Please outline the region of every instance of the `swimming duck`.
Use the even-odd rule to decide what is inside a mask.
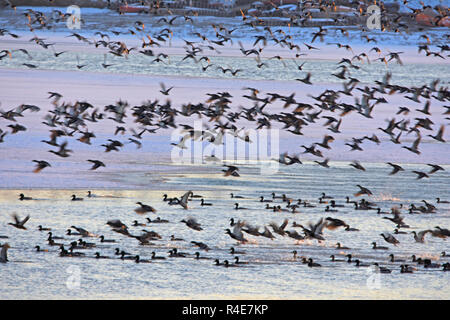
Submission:
[[[394,254],[390,254],[389,256],[390,258],[390,262],[404,262],[407,260],[401,259],[396,259],[394,258]]]
[[[336,260],[335,255],[330,255],[331,261],[334,262],[343,262],[346,260],[341,259],[337,259]]]
[[[346,247],[341,245],[340,242],[337,242],[336,245],[336,249],[350,250],[349,249],[351,248]]]
[[[212,258],[206,257],[201,257],[199,252],[195,252],[195,259],[198,260],[209,260]]]
[[[100,255],[100,252],[96,252],[95,254],[95,258],[98,259],[110,259],[110,257],[106,256],[104,256]]]
[[[372,249],[381,250],[388,250],[388,248],[383,246],[377,246],[376,242],[372,242],[373,247],[372,248]]]
[[[449,204],[450,202],[450,201],[442,200],[440,198],[436,198],[438,204]]]
[[[235,256],[234,258],[235,260],[235,264],[249,264],[249,262],[244,262],[240,261],[238,256]]]
[[[40,246],[35,246],[36,252],[48,252],[48,249],[41,249]]]
[[[32,197],[26,197],[22,192],[19,196],[19,200],[21,201],[26,200],[32,200]]]
[[[380,267],[378,263],[373,263],[373,264],[380,273],[390,273],[393,271],[385,267],[381,266]]]
[[[70,197],[72,197],[71,200],[72,201],[83,201],[83,198],[76,197],[76,195],[74,194]]]
[[[136,263],[149,263],[152,261],[144,259],[140,259],[140,256],[138,255],[136,255],[134,260],[135,260]]]
[[[229,264],[229,261],[228,260],[224,260],[223,265],[225,265],[223,266],[227,268],[230,267],[238,267],[238,265],[234,264]]]
[[[231,197],[231,198],[244,199],[244,197],[243,196],[235,195],[232,193],[230,193]]]
[[[244,251],[239,251],[234,249],[236,248],[232,247],[230,248],[230,252],[232,255],[239,254],[243,254],[247,253]]]
[[[399,231],[399,229],[397,228],[395,229],[394,230],[394,234],[407,234],[407,232]]]
[[[403,264],[400,266],[401,270],[400,272],[403,273],[413,273],[414,268],[413,270],[413,268],[408,266],[409,265],[403,265]]]
[[[322,266],[318,263],[315,263],[312,258],[309,258],[308,261],[308,267],[320,267]]]
[[[136,226],[134,227],[141,226],[148,226],[144,223],[140,223],[136,220],[134,220],[132,226]],[[147,218],[148,220],[150,219],[148,218]]]
[[[234,206],[235,204],[235,208],[233,209],[238,210],[248,210],[248,208],[243,207],[239,207],[239,203],[235,203]]]
[[[120,259],[123,260],[136,260],[136,256],[133,256],[129,254],[124,251],[121,251],[120,254]]]
[[[41,226],[43,225],[39,225],[38,228],[39,231],[51,231],[51,228],[45,228]]]
[[[159,217],[155,218],[157,219],[152,220],[149,218],[147,218],[147,221],[150,223],[169,223],[169,221],[164,219],[162,219]]]
[[[170,241],[186,241],[184,239],[178,238],[177,238],[173,235],[171,235]]]
[[[329,208],[331,207],[327,206],[326,205],[325,212],[338,212],[338,210],[336,209],[331,209]]]
[[[202,197],[201,202],[201,206],[212,206],[212,203],[208,203],[204,202],[204,200]]]
[[[260,196],[260,202],[266,202],[269,203],[274,201],[272,200],[266,199],[265,200],[263,196]]]
[[[355,267],[367,267],[371,265],[367,264],[366,264],[362,262],[358,259],[356,259],[354,260],[355,264]]]
[[[178,252],[176,248],[173,249],[169,251],[169,256],[172,257],[179,257],[183,258],[186,257],[186,253]]]
[[[167,258],[160,256],[156,256],[156,253],[153,251],[151,254],[151,259],[156,260],[164,260]]]
[[[210,250],[210,249],[206,244],[201,242],[191,241],[191,243],[195,245],[201,249],[205,250],[206,251]]]
[[[115,240],[109,239],[105,239],[103,235],[102,235],[98,238],[100,238],[102,243],[113,243],[117,241]]]
[[[361,231],[359,229],[350,227],[348,224],[347,227],[346,226],[345,231]]]

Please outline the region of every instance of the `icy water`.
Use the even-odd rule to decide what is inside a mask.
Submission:
[[[446,172],[436,174],[432,179],[419,183],[410,175],[387,176],[388,170],[385,165],[367,163],[368,172],[358,173],[346,163],[338,164],[332,172],[309,163],[299,167],[284,167],[278,175],[261,176],[257,167],[242,166],[242,178],[228,179],[219,174],[197,174],[169,175],[164,190],[92,190],[97,197],[74,203],[69,200],[73,193],[84,197],[87,190],[27,190],[25,194],[37,200],[19,201],[18,196],[23,190],[0,190],[0,235],[10,236],[9,263],[1,266],[1,299],[31,298],[48,299],[65,298],[150,298],[154,299],[189,298],[354,299],[382,298],[389,299],[450,299],[448,272],[437,269],[426,269],[420,266],[414,274],[400,274],[400,263],[390,263],[387,256],[392,253],[398,258],[411,261],[411,254],[431,258],[434,262],[443,263],[450,261],[448,257],[440,257],[441,251],[450,251],[447,241],[427,235],[425,244],[415,243],[412,234],[395,235],[400,242],[398,247],[385,243],[379,234],[383,232],[393,232],[394,224],[372,211],[353,210],[353,206],[345,203],[345,198],[358,190],[355,184],[369,185],[375,195],[368,200],[376,202],[385,212],[395,205],[414,203],[419,206],[421,198],[436,205],[438,209],[434,214],[405,214],[405,222],[412,227],[406,231],[430,229],[437,225],[447,227],[450,223],[448,204],[436,204],[436,197],[449,198],[448,181],[449,166],[445,166]],[[230,218],[245,220],[255,226],[266,226],[273,221],[280,225],[285,218],[289,219],[287,230],[294,230],[292,222],[306,224],[329,216],[341,219],[360,231],[348,232],[341,229],[324,231],[325,242],[310,241],[300,242],[275,234],[275,240],[247,235],[249,244],[239,245],[225,233]],[[98,238],[85,238],[86,241],[96,243],[96,248],[77,251],[87,254],[81,258],[59,257],[57,248],[46,245],[47,232],[37,231],[38,225],[50,227],[54,235],[66,237],[56,241],[67,244],[80,237],[64,235],[72,224],[109,239],[115,239],[118,243],[102,244]],[[130,226],[134,220],[145,222],[145,218],[134,213],[137,201],[152,205],[158,212],[144,216],[153,219],[158,216],[171,222],[164,224],[149,224],[145,227],[130,227],[130,232],[137,235],[144,229],[158,232],[163,238],[141,247],[136,239],[126,237],[111,231],[105,222],[110,219],[118,219]],[[271,199],[271,192],[297,199],[306,199],[318,207],[299,209],[299,213],[275,212],[265,209],[265,204],[259,201],[259,195]],[[190,201],[188,210],[162,202],[162,194],[179,197],[188,189],[194,190],[214,206],[203,208],[198,200]],[[353,263],[329,261],[331,253],[341,260],[348,252],[365,263],[378,263],[393,270],[391,274],[374,274],[369,267],[355,267]],[[152,251],[167,258],[147,264],[121,260],[113,254],[116,246],[144,259],[149,259]],[[214,267],[213,259],[234,261],[228,250],[232,245],[246,254],[239,254],[240,260],[250,263],[237,268]],[[325,212],[325,204],[318,204],[318,198],[322,192],[334,197],[345,208],[337,208],[340,212]],[[31,218],[27,223],[28,230],[18,230],[8,225],[12,211],[23,217],[30,214]],[[310,268],[293,258],[292,250],[297,250],[299,256],[311,257],[323,267]],[[194,231],[179,221],[192,216],[203,226],[204,231]],[[169,258],[167,251],[175,247],[190,254],[187,258]],[[231,199],[230,192],[246,197],[238,201],[249,210],[233,210],[236,199]],[[212,250],[200,250],[191,244],[191,240],[205,242]],[[390,247],[388,251],[371,249],[371,241]],[[195,260],[192,255],[196,251],[212,260]],[[405,170],[427,170],[424,166],[408,165]],[[94,255],[97,251],[114,259],[95,259]],[[50,251],[38,253],[33,248],[36,244]],[[345,250],[335,249],[336,241],[351,249]],[[169,241],[172,234],[187,241]],[[79,286],[73,282],[79,270]],[[286,203],[278,199],[274,201],[285,207]],[[379,282],[371,282],[379,275]]]

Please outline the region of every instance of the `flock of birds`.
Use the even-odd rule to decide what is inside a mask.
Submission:
[[[248,143],[252,143],[245,126],[239,127],[239,120],[245,120],[259,129],[278,126],[294,135],[301,136],[305,127],[324,121],[322,125],[331,133],[326,133],[321,141],[301,146],[303,153],[312,156],[321,167],[330,168],[329,159],[321,153],[331,149],[335,136],[341,134],[340,127],[350,112],[370,120],[378,105],[389,103],[388,98],[392,95],[402,95],[408,102],[417,105],[414,109],[403,106],[393,107],[395,116],[387,121],[386,127],[377,128],[384,137],[378,138],[378,132],[354,138],[345,144],[353,151],[364,151],[363,143],[392,143],[419,156],[422,139],[446,145],[444,124],[436,127],[431,118],[431,104],[446,122],[450,119],[450,96],[447,85],[438,79],[428,84],[410,87],[391,83],[392,74],[388,71],[381,81],[360,86],[360,81],[349,73],[360,69],[362,63],[371,63],[370,55],[374,52],[377,56],[372,62],[404,64],[401,59],[402,52],[383,52],[376,46],[355,55],[351,46],[344,43],[333,43],[337,48],[353,53],[353,58],[343,58],[337,64],[338,71],[330,76],[343,80],[343,90],[326,89],[316,96],[309,95],[313,102],[309,103],[302,98],[270,91],[264,95],[256,88],[242,88],[249,93],[242,96],[249,104],[237,110],[232,104],[232,96],[228,91],[209,93],[205,102],[194,103],[188,102],[176,107],[169,101],[149,100],[133,107],[123,100],[99,108],[86,101],[66,102],[61,93],[50,91],[48,96],[53,107],[45,115],[42,124],[49,128],[49,139],[41,142],[54,148],[48,151],[55,157],[68,158],[75,152],[69,148],[69,138],[93,146],[96,136],[88,125],[103,121],[114,127],[111,138],[98,146],[103,147],[105,153],[118,152],[128,143],[141,149],[145,136],[160,130],[182,128],[183,138],[173,147],[186,149],[188,141],[205,141],[222,146],[225,134],[229,134]],[[64,236],[53,235],[51,227],[38,226],[38,232],[47,232],[47,249],[41,244],[36,246],[36,252],[53,252],[52,248],[59,248],[59,257],[89,257],[97,259],[119,259],[145,263],[172,258],[212,259],[217,266],[234,267],[253,262],[239,260],[246,252],[230,248],[230,258],[221,262],[218,258],[200,255],[200,250],[213,253],[215,249],[202,242],[188,241],[197,251],[193,254],[179,251],[176,246],[170,246],[169,257],[159,256],[155,250],[147,260],[114,245],[119,239],[106,239],[104,235],[96,235],[81,227],[72,225]],[[376,203],[363,199],[358,201],[347,198],[343,204],[325,194],[313,201],[272,194],[271,198],[262,197],[253,201],[265,205],[266,211],[296,213],[302,210],[323,210],[326,214],[336,213],[344,206],[377,213],[395,224],[394,232],[380,234],[381,240],[396,247],[403,234],[411,234],[415,242],[424,244],[426,235],[444,239],[450,236],[450,230],[439,226],[426,230],[406,232],[401,230],[409,228],[400,211],[406,209],[409,214],[431,214],[448,201],[437,198],[436,205],[423,200],[423,205],[395,206],[385,213]],[[270,68],[268,61],[276,60],[301,72],[306,62],[297,59],[320,48],[312,45],[318,39],[322,41],[329,31],[321,26],[312,35],[310,43],[299,44],[281,28],[276,30],[268,26],[262,27],[258,17],[247,16],[242,11],[242,27],[250,28],[255,33],[253,47],[246,48],[239,42],[240,51],[244,57],[254,57],[258,68]],[[140,54],[151,57],[153,63],[170,63],[170,56],[160,50],[174,36],[171,28],[177,19],[192,23],[192,17],[177,16],[157,20],[165,28],[153,34],[142,21],[136,21],[126,33],[141,39],[141,47],[130,47],[123,41],[110,39],[121,35],[123,31],[96,32],[93,40],[73,31],[70,36],[88,45],[107,50],[102,67],[108,69],[107,54],[125,58],[132,54]],[[224,226],[225,233],[240,245],[252,243],[255,236],[273,239],[289,237],[299,244],[309,241],[325,242],[325,230],[333,231],[341,228],[347,232],[359,232],[341,219],[329,216],[304,226],[294,221],[288,231],[289,220],[285,219],[281,224],[274,223],[260,228],[245,221],[230,219],[230,226]],[[214,38],[198,32],[193,34],[199,40],[185,41],[185,54],[181,61],[193,61],[205,72],[214,66],[224,74],[236,76],[242,71],[231,66],[214,65],[204,52],[220,53],[219,49],[233,43],[233,32],[239,28],[231,29],[213,23]],[[388,261],[374,261],[368,264],[356,259],[351,249],[337,243],[335,249],[345,252],[346,261],[331,255],[331,263],[354,263],[355,267],[375,265],[381,273],[390,273],[394,267],[405,273],[411,273],[422,268],[450,271],[450,262],[440,264],[425,257],[413,256],[411,261],[402,261],[391,254]],[[137,235],[133,229],[171,222],[158,217],[141,222],[136,219],[130,227],[118,219],[106,221],[114,232],[122,236],[136,239],[140,245],[151,247],[164,239],[172,243],[186,241],[173,235],[167,237],[146,229]],[[6,127],[0,128],[0,143],[6,143],[10,135],[20,134],[28,129],[18,121],[29,113],[38,113],[42,109],[37,105],[23,104],[5,111],[0,109],[1,126],[7,121]],[[52,28],[55,22],[61,22],[65,17],[64,13],[50,17],[39,11],[29,9],[24,13],[30,32]],[[424,52],[426,57],[447,59],[450,49],[447,44],[432,44],[425,32],[420,38],[426,41],[418,45],[418,54]],[[190,210],[189,201],[199,201],[199,206],[214,206],[201,196],[190,191],[177,198],[169,198],[166,194],[162,200],[168,205]],[[278,46],[296,57],[289,59],[277,55],[263,61],[263,51],[270,45]],[[54,49],[56,45],[34,35],[30,41],[47,50],[52,50],[56,60],[66,52]],[[197,130],[179,120],[195,117],[207,118],[210,126],[204,130]],[[302,163],[299,153],[290,154],[285,151],[276,161],[288,166]],[[237,179],[243,174],[236,165],[226,165],[220,169],[226,178]],[[51,170],[52,158],[33,160],[35,173]],[[298,256],[299,249],[292,252],[293,258],[310,267],[321,267],[314,257]],[[32,54],[24,49],[0,50],[0,61],[22,53],[32,59]],[[445,169],[440,164],[429,163],[430,172],[413,171],[420,180]],[[203,231],[203,225],[190,216],[178,222],[197,232]],[[14,214],[14,221],[8,225],[26,231],[30,215],[23,219]],[[136,214],[154,214],[157,210],[148,204],[137,202]],[[407,27],[399,17],[391,21],[389,28],[397,32],[406,32]],[[105,160],[87,159],[90,171],[106,167]],[[354,196],[372,196],[372,191],[367,187],[358,184]],[[307,85],[313,85],[313,74],[309,72],[294,80]],[[406,170],[394,162],[386,162],[392,170],[388,175],[394,175]],[[243,196],[231,194],[235,210],[249,210],[238,202]],[[1,249],[0,262],[8,262],[7,251],[10,246],[6,242]],[[175,88],[161,83],[161,94],[167,98]],[[116,251],[112,257],[97,250],[100,246]],[[20,37],[4,28],[0,28],[0,36]],[[349,164],[357,170],[366,171],[362,163],[355,161]],[[374,251],[390,249],[373,241],[372,246]],[[271,106],[281,103],[283,112],[270,112]],[[405,143],[403,137],[415,134],[413,144]],[[377,43],[376,39],[362,34],[367,43]],[[21,193],[18,200],[29,201],[35,200]],[[339,26],[338,31],[348,37],[348,29]],[[28,68],[39,68],[35,63],[23,63]],[[306,16],[291,22],[292,27],[301,22]],[[77,68],[82,69],[87,65],[77,60]],[[354,104],[343,101],[348,97],[354,97]],[[413,118],[406,117],[411,113],[421,113]],[[71,201],[85,200],[73,195]],[[100,239],[94,242],[86,242],[87,238]],[[214,155],[210,155],[209,160],[220,160]],[[126,128],[132,122],[139,127]],[[442,260],[450,256],[442,252]],[[126,134],[128,140],[118,139]],[[89,191],[88,198],[95,196]]]
[[[47,232],[47,250],[42,243],[35,246],[36,252],[57,252],[51,248],[59,248],[59,257],[82,257],[87,258],[132,260],[138,263],[148,263],[154,260],[164,260],[168,258],[192,258],[198,260],[214,260],[214,266],[237,267],[242,264],[251,265],[253,261],[243,261],[239,258],[247,252],[231,247],[229,253],[234,260],[234,264],[227,259],[221,262],[218,258],[200,255],[200,250],[210,253],[220,249],[199,241],[187,241],[174,235],[164,236],[155,231],[143,229],[141,234],[134,234],[133,229],[160,224],[177,223],[158,217],[152,219],[147,217],[144,223],[135,219],[129,227],[119,219],[111,219],[106,222],[112,231],[122,236],[136,239],[140,246],[149,247],[153,250],[149,259],[142,259],[140,255],[131,253],[117,246],[118,239],[108,239],[103,235],[95,234],[79,226],[70,226],[64,236],[54,235],[51,227],[38,225],[36,229],[40,232]],[[410,228],[401,212],[403,205],[392,207],[390,212],[385,212],[373,202],[362,199],[358,201],[347,198],[344,203],[338,204],[334,198],[324,193],[315,201],[290,198],[284,194],[278,196],[274,193],[268,198],[252,199],[231,193],[229,198],[231,202],[243,199],[266,205],[265,209],[274,212],[298,213],[299,211],[322,207],[323,212],[337,213],[339,208],[355,206],[354,210],[372,211],[393,223],[395,227],[392,233],[384,232],[379,235],[385,242],[396,247],[400,242],[397,238],[410,233],[416,243],[425,243],[425,235],[446,240],[450,235],[450,230],[439,226],[421,231],[401,231]],[[359,229],[352,227],[341,219],[327,216],[314,223],[303,225],[295,221],[290,226],[288,217],[280,224],[273,222],[266,226],[261,227],[253,225],[244,220],[236,220],[231,217],[229,225],[224,229],[226,234],[240,245],[255,244],[258,242],[250,238],[261,237],[273,240],[287,237],[295,241],[296,245],[304,244],[308,245],[307,241],[316,241],[320,244],[326,240],[324,230],[335,231],[341,228],[346,232],[358,232]],[[351,249],[338,242],[334,247],[338,250],[336,254],[332,254],[329,261],[333,263],[341,262],[354,263],[355,267],[375,266],[380,273],[392,273],[392,267],[398,267],[401,273],[412,273],[420,269],[439,269],[450,272],[450,262],[438,263],[427,257],[411,256],[411,261],[389,255],[387,261],[374,261],[369,264],[358,259]],[[169,206],[174,206],[184,210],[192,210],[193,206],[188,203],[195,200],[201,206],[213,206],[212,202],[207,202],[202,195],[188,191],[181,196],[170,198],[166,193],[161,200]],[[411,214],[431,214],[436,212],[439,208],[423,199],[424,205],[418,208],[412,203],[407,211]],[[293,257],[290,261],[298,261],[310,267],[322,267],[320,263],[315,262],[315,258],[297,255],[301,249],[292,251]],[[195,218],[189,217],[178,221],[196,232],[204,231],[204,227]],[[20,230],[28,230],[25,225],[30,219],[30,214],[22,219],[14,213],[13,220],[7,224]],[[139,206],[133,211],[139,215],[156,214],[157,210],[148,204],[137,202]],[[165,242],[164,248],[170,248],[168,257],[160,256],[154,249],[162,246],[156,242]],[[6,243],[1,247],[0,262],[4,263],[8,262],[7,251],[10,245]],[[197,249],[194,253],[178,251],[179,243],[188,242],[191,248]],[[358,185],[359,189],[353,196],[372,195],[371,190]],[[374,251],[388,251],[389,247],[379,245],[374,240],[371,244]],[[20,201],[39,201],[22,193],[18,196]],[[100,252],[98,248],[114,250],[114,255],[108,256]],[[86,198],[107,197],[96,195],[89,191]],[[83,201],[83,198],[72,195],[71,201]],[[235,210],[250,210],[235,203]],[[437,204],[450,204],[450,202],[437,198]],[[450,257],[444,250],[439,256],[443,259]],[[88,242],[85,238],[100,239],[95,242]],[[338,255],[345,256],[346,259],[338,259]],[[0,235],[1,240],[9,237]]]

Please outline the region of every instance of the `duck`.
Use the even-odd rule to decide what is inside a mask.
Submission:
[[[371,265],[367,264],[366,264],[362,262],[358,259],[356,259],[354,260],[355,264],[355,267],[368,267]]]
[[[212,258],[206,257],[201,256],[203,257],[201,257],[199,252],[195,252],[195,258],[193,259],[200,260],[209,260]]]
[[[129,253],[124,251],[119,248],[115,248],[115,255],[121,255],[122,253],[122,252],[126,255],[132,255]]]
[[[404,273],[413,273],[413,270],[415,270],[411,267],[410,267],[407,265],[402,264],[401,267],[400,265],[401,271],[399,272]]]
[[[28,229],[24,226],[26,222],[30,219],[30,215],[28,215],[22,220],[19,219],[18,215],[14,214],[13,214],[12,218],[13,217],[15,222],[13,223],[7,223],[12,226],[13,226],[18,229],[26,230]]]
[[[235,256],[234,258],[235,260],[235,264],[249,264],[249,262],[244,262],[240,261],[238,256]]]
[[[395,237],[388,233],[384,234],[386,233],[384,233],[379,234],[383,237],[386,242],[390,243],[395,245],[395,246],[400,243]]]
[[[239,207],[239,203],[235,203],[234,206],[235,204],[235,208],[233,209],[238,210],[248,210],[248,208],[243,207]]]
[[[57,243],[51,238],[49,238],[48,241],[48,245],[53,246],[59,246],[63,245],[61,243]]]
[[[126,251],[121,251],[120,254],[120,259],[123,260],[136,260],[136,256],[132,256],[131,254],[124,252]]]
[[[330,203],[331,207],[335,208],[336,207],[345,207],[345,206],[341,204],[337,204],[336,205],[335,200],[331,200]]]
[[[97,197],[97,195],[93,194],[89,189],[88,192],[87,197],[90,198]]]
[[[360,231],[359,229],[350,227],[348,224],[344,230],[346,231],[350,231],[353,232]]]
[[[377,246],[376,242],[372,242],[373,247],[372,248],[372,249],[379,250],[388,250],[388,248],[383,246]]]
[[[440,264],[436,263],[432,263],[430,259],[424,259],[424,268],[440,268],[441,266]]]
[[[215,259],[214,261],[214,265],[217,266],[223,266],[224,264],[225,263],[220,263],[219,259]]]
[[[407,232],[401,231],[400,232],[398,228],[397,228],[395,229],[394,230],[394,234],[407,234]]]
[[[186,253],[180,252],[178,252],[176,248],[173,249],[169,251],[169,256],[172,257],[178,257],[182,258],[186,257]]]
[[[232,193],[230,193],[231,198],[234,199],[234,198],[239,199],[244,199],[244,197],[239,195],[235,195]]]
[[[41,249],[40,246],[36,245],[38,246],[35,246],[36,252],[49,252],[48,249]]]
[[[181,238],[177,238],[173,235],[171,235],[170,240],[171,241],[185,241],[185,240]]]
[[[265,202],[270,203],[274,201],[269,199],[264,199],[264,197],[262,196],[260,196],[260,202]]]
[[[450,202],[450,201],[442,200],[438,197],[439,198],[436,198],[438,204],[449,204]]]
[[[390,273],[393,271],[385,267],[381,266],[380,267],[378,263],[373,263],[373,265],[377,268],[380,273]]]
[[[234,247],[230,247],[230,252],[232,255],[239,254],[246,254],[246,253],[245,251],[241,251],[235,250],[235,249]]]
[[[331,261],[332,262],[343,262],[346,260],[341,259],[337,259],[336,260],[335,255],[330,255]]]
[[[33,198],[31,197],[26,197],[22,192],[19,196],[19,200],[21,201],[28,200],[33,200]]]
[[[326,212],[338,212],[338,210],[336,209],[331,209],[330,206],[326,206],[325,211]]]
[[[70,229],[67,229],[66,234],[67,235],[75,236],[79,236],[82,234],[78,232],[74,232]]]
[[[135,209],[134,211],[139,214],[144,214],[150,212],[156,213],[156,209],[148,205],[144,204],[141,202],[140,202],[135,203],[141,206],[140,207]]]
[[[83,201],[83,198],[81,198],[77,197],[74,193],[71,197],[72,197],[71,200],[72,201]]]
[[[395,259],[394,254],[390,254],[389,256],[390,258],[390,262],[404,262],[407,260],[401,259]]]
[[[136,263],[151,263],[151,261],[149,260],[144,259],[140,259],[140,256],[138,255],[136,255],[134,259]]]
[[[101,239],[100,242],[105,243],[115,243],[116,241],[117,240],[109,239],[105,239],[103,235],[102,234],[99,238]]]
[[[441,257],[450,257],[450,254],[448,254],[444,251],[441,252]]]
[[[348,250],[351,248],[346,247],[341,245],[340,242],[337,242],[336,245],[336,249]]]
[[[430,232],[432,231],[430,230],[424,230],[417,233],[414,231],[411,232],[414,236],[415,241],[419,243],[424,243],[425,241],[425,235]]]
[[[106,256],[104,256],[100,255],[100,252],[96,252],[95,254],[95,258],[98,259],[110,259],[110,257]]]
[[[38,228],[39,231],[50,231],[53,229],[44,227],[41,225],[39,225]]]
[[[229,267],[238,267],[238,265],[234,264],[230,264],[228,260],[224,260],[223,264],[224,266],[224,267],[228,268]]]
[[[206,203],[202,197],[201,202],[201,204],[199,205],[204,206],[212,206],[212,203]]]
[[[146,218],[149,224],[150,223],[169,223],[169,221],[164,219],[162,219],[159,217],[155,218],[157,219],[151,220],[150,218]]]
[[[203,229],[199,223],[193,218],[190,218],[187,220],[184,219],[179,222],[185,223],[189,228],[190,228],[197,231],[202,231]]]
[[[167,258],[160,256],[156,256],[156,253],[153,251],[151,254],[151,259],[154,260],[164,260]]]
[[[309,258],[308,261],[308,267],[320,267],[322,266],[318,263],[315,263],[312,258]]]
[[[146,227],[144,226],[148,226],[144,223],[140,223],[136,220],[134,220],[132,226],[138,227],[142,226]],[[149,219],[148,217],[147,219]]]

